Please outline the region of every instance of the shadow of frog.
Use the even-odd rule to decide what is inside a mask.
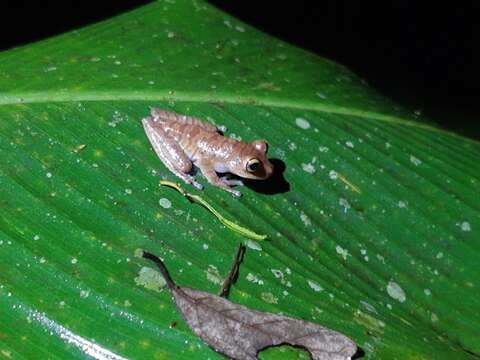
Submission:
[[[258,180],[242,179],[245,186],[254,191],[260,193],[270,195],[288,192],[290,189],[290,185],[285,179],[283,174],[286,169],[286,165],[282,160],[278,159],[268,159],[274,167],[274,171],[272,175],[267,179],[263,180]]]

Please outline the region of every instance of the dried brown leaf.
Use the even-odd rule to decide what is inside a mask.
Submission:
[[[303,347],[308,350],[314,360],[343,360],[350,359],[356,352],[356,344],[345,335],[310,322],[271,313],[254,310],[244,306],[236,304],[222,297],[195,289],[180,287],[176,285],[170,277],[163,263],[154,255],[144,252],[143,256],[155,262],[159,267],[166,281],[178,309],[194,333],[216,350],[234,359],[243,360],[255,360],[257,352],[267,347],[282,344],[287,344]]]
[[[254,310],[232,302],[216,295],[190,288],[176,288],[171,291],[177,307],[194,333],[216,350],[234,359],[254,360],[258,351],[267,347],[282,344],[287,344],[304,347],[309,351],[314,360],[342,360],[349,359],[356,353],[356,345],[347,337],[339,333],[315,324],[305,321],[271,313]]]

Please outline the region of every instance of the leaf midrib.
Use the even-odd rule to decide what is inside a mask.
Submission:
[[[320,102],[279,99],[255,98],[225,94],[217,94],[213,95],[197,92],[176,92],[172,94],[170,90],[150,92],[138,91],[106,91],[66,92],[49,90],[38,92],[21,92],[13,94],[0,94],[0,106],[5,105],[40,103],[85,102],[118,101],[136,101],[187,102],[215,102],[242,105],[253,105],[321,112],[331,114],[343,115],[380,121],[386,123],[421,129],[456,137],[477,145],[479,142],[431,125],[409,120],[398,116],[335,105],[327,104]]]

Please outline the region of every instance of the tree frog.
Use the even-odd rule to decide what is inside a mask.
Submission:
[[[185,182],[201,190],[203,186],[196,181],[192,173],[198,167],[209,183],[225,190],[237,197],[241,196],[241,192],[231,187],[237,185],[242,185],[241,180],[231,179],[228,175],[219,177],[217,173],[230,173],[248,179],[266,179],[273,174],[273,166],[267,157],[268,143],[264,140],[256,140],[252,142],[239,141],[222,135],[217,127],[209,123],[194,117],[179,114],[151,107],[151,115],[142,119],[142,123],[148,138],[154,150],[160,159],[169,170]]]

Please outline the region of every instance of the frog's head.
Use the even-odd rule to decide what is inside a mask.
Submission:
[[[273,166],[267,157],[268,147],[268,143],[264,140],[255,140],[246,147],[242,152],[242,162],[240,171],[236,174],[244,178],[253,179],[266,179],[272,175],[273,171]]]

